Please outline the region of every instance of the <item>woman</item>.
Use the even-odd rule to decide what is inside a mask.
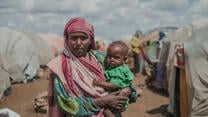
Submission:
[[[103,74],[102,67],[99,63],[98,57],[93,54],[91,50],[95,49],[94,31],[92,25],[88,23],[85,19],[81,18],[73,18],[66,24],[64,32],[64,46],[65,48],[62,55],[59,56],[50,62],[47,66],[51,69],[51,73],[49,83],[49,101],[48,116],[53,117],[88,116],[92,116],[103,117],[103,108],[105,107],[113,109],[117,111],[121,110],[122,107],[127,99],[127,97],[118,96],[118,92],[112,94],[108,94],[100,87],[92,86],[93,77],[98,76],[105,82],[105,78]],[[126,88],[126,93],[130,93],[130,88]]]

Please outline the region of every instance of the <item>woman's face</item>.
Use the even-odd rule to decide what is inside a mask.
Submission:
[[[77,57],[82,57],[86,56],[87,51],[89,46],[91,43],[91,41],[90,36],[84,33],[80,32],[74,32],[76,33],[72,33],[68,35],[68,46],[71,52]]]

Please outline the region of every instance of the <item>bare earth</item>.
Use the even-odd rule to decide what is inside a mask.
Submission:
[[[33,99],[41,93],[47,90],[47,85],[48,79],[44,76],[48,75],[45,73],[43,77],[32,82],[25,84],[13,84],[11,88],[12,88],[12,91],[10,95],[0,100],[0,109],[4,108],[8,108],[14,111],[19,114],[23,117],[46,117],[46,114],[38,113],[35,112],[33,106]],[[145,87],[143,87],[141,95],[136,103],[130,104],[128,110],[122,113],[123,117],[161,117],[161,111],[157,111],[160,110],[160,105],[168,104],[168,98],[152,92],[152,91]],[[145,77],[143,76],[139,76],[141,77],[136,77],[134,81],[133,82],[137,89],[139,84],[144,84]]]

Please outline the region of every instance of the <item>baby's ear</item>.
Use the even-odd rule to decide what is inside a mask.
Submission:
[[[124,56],[124,62],[126,63],[128,59],[128,56]]]

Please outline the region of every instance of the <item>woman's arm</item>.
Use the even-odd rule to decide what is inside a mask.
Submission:
[[[66,91],[63,85],[60,81],[58,77],[59,76],[54,76],[54,83],[53,81],[54,88],[54,92],[55,102],[61,110],[65,111],[65,113],[68,113],[70,115],[85,116],[92,115],[98,112],[101,108],[95,104],[94,103],[92,98],[82,97],[73,97],[69,94]]]
[[[104,107],[108,107],[113,108],[118,110],[121,109],[127,99],[127,98],[122,96],[118,96],[119,91],[112,94],[102,97],[98,98],[94,98],[82,97],[73,97],[68,94],[65,90],[64,87],[58,78],[54,78],[54,93],[57,105],[63,110],[67,113],[78,116],[84,116],[93,115],[100,111],[100,109]]]
[[[93,100],[94,104],[95,104],[101,107],[105,107],[112,108],[117,110],[121,110],[121,109],[125,103],[128,98],[123,96],[121,96],[119,95],[120,91],[116,91],[116,92],[111,93],[108,95],[103,97],[97,98]]]

